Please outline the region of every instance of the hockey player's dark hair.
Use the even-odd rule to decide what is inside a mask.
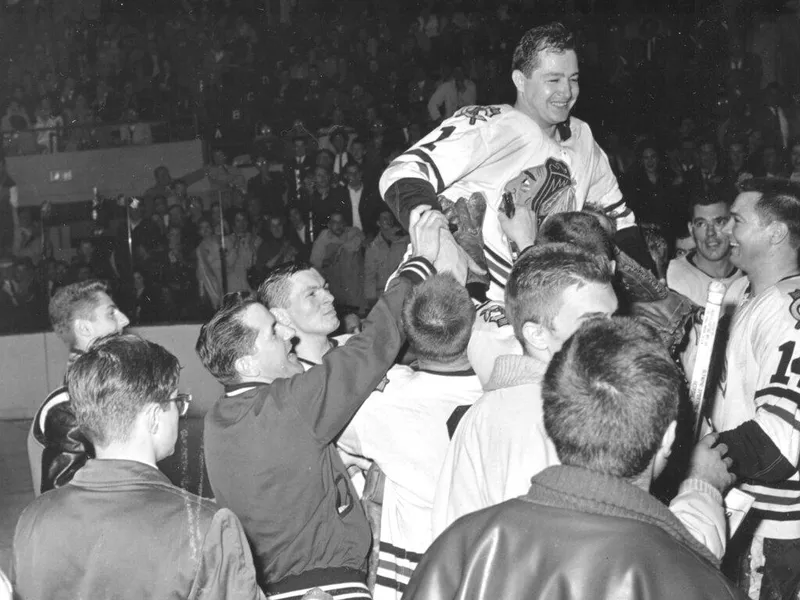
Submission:
[[[167,408],[172,394],[177,388],[180,370],[178,359],[163,347],[132,334],[114,334],[97,340],[69,366],[66,376],[70,402],[81,430],[90,442],[95,446],[103,448],[114,442],[124,442],[129,439],[136,418],[148,404],[157,403]]]
[[[548,243],[570,243],[592,254],[603,256],[609,260],[614,260],[614,245],[613,238],[602,225],[596,215],[585,212],[572,212],[557,213],[546,218],[541,227],[535,244],[540,245]]]
[[[268,308],[288,308],[293,275],[300,272],[313,269],[313,267],[310,263],[303,261],[297,261],[278,266],[270,271],[258,288],[257,296],[258,301]]]
[[[567,288],[574,285],[582,286],[589,283],[611,284],[613,273],[610,262],[602,257],[594,255],[571,244],[554,243],[534,246],[522,253],[515,263],[507,282],[505,295],[506,313],[518,340],[524,345],[522,331],[524,324],[530,322],[552,327],[554,319],[561,307],[562,295]]]
[[[539,59],[540,53],[547,51],[558,53],[576,50],[576,43],[574,35],[566,26],[559,22],[554,22],[531,28],[523,35],[514,52],[512,62],[512,70],[519,70],[528,78],[539,65]]]
[[[419,358],[441,362],[448,362],[464,356],[469,342],[476,313],[474,305],[466,289],[451,274],[443,273],[434,276],[413,288],[404,303],[402,314],[402,320],[411,348]]]
[[[245,324],[242,319],[245,311],[250,305],[260,303],[254,294],[238,292],[226,295],[222,306],[207,323],[202,325],[195,349],[204,367],[223,385],[237,383],[239,378],[234,365],[239,358],[252,354],[258,331]]]
[[[71,348],[75,343],[73,325],[76,319],[82,318],[88,319],[92,310],[97,306],[99,293],[108,293],[109,289],[105,282],[98,280],[82,281],[58,288],[50,300],[48,308],[50,321],[55,333]]]
[[[756,203],[755,208],[763,224],[768,224],[777,221],[785,224],[789,232],[789,240],[791,247],[795,249],[800,248],[800,184],[788,180],[759,178],[746,181],[744,187],[745,191],[759,192],[761,196]]]
[[[729,195],[725,189],[721,189],[703,190],[698,188],[691,191],[688,198],[688,204],[687,221],[691,224],[694,218],[695,207],[700,206],[712,206],[718,204],[724,204],[730,209]]]
[[[644,471],[660,447],[667,428],[677,417],[680,392],[683,381],[680,371],[652,328],[632,318],[612,317],[592,319],[584,323],[554,356],[547,369],[542,388],[544,424],[562,463],[622,478],[634,478]]]

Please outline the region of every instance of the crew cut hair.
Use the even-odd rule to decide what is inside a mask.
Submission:
[[[71,406],[81,431],[94,446],[103,448],[115,443],[124,443],[130,439],[137,416],[151,403],[166,404],[178,386],[180,369],[178,359],[163,347],[132,334],[112,334],[98,339],[69,366],[65,377]]]
[[[403,306],[402,321],[411,347],[420,358],[442,362],[452,361],[462,356],[466,352],[475,319],[475,307],[466,289],[449,272],[435,275],[412,289]]]
[[[505,292],[506,314],[517,338],[524,345],[522,330],[525,323],[532,322],[551,328],[561,306],[562,294],[569,287],[575,285],[581,287],[589,283],[611,284],[613,276],[610,262],[602,257],[594,255],[571,244],[555,243],[533,246],[521,254],[514,265],[508,279]]]
[[[252,354],[258,331],[243,323],[243,315],[248,307],[259,302],[254,295],[247,293],[235,293],[226,295],[221,307],[208,322],[201,327],[195,349],[204,367],[223,385],[236,383],[239,378],[234,364],[240,358]]]
[[[547,51],[561,54],[567,51],[576,51],[576,43],[574,35],[566,26],[559,22],[552,22],[547,24],[531,28],[523,36],[514,51],[512,62],[512,70],[520,70],[526,77],[530,77],[532,73],[540,65],[540,53]]]
[[[305,261],[297,261],[280,265],[271,270],[262,283],[259,285],[257,293],[258,301],[268,308],[289,308],[289,302],[291,294],[292,278],[297,273],[313,269],[312,265]]]
[[[543,223],[537,237],[536,243],[540,245],[550,243],[570,243],[592,254],[601,256],[613,261],[615,248],[613,239],[594,214],[580,211],[560,212],[547,217]]]
[[[51,324],[55,333],[70,347],[75,345],[74,322],[78,319],[88,319],[98,302],[98,294],[103,293],[108,294],[109,289],[105,282],[98,280],[90,280],[74,283],[58,288],[49,302],[48,311]]]
[[[562,464],[576,466],[622,478],[635,478],[645,470],[660,447],[667,428],[677,418],[680,395],[684,385],[681,373],[654,329],[632,318],[610,317],[592,319],[583,324],[554,356],[545,374],[542,390],[544,425]]]
[[[744,190],[750,192],[759,192],[761,196],[756,203],[755,209],[762,223],[767,224],[777,221],[786,225],[789,232],[789,243],[794,250],[800,248],[800,184],[787,180],[759,178],[749,180],[745,182]]]

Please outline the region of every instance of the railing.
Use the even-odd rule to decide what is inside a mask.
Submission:
[[[189,116],[184,118],[143,121],[106,123],[98,122],[65,124],[53,127],[6,130],[2,131],[2,145],[5,156],[16,156],[70,152],[120,147],[131,145],[143,145],[191,140],[200,137],[200,129],[196,116]]]

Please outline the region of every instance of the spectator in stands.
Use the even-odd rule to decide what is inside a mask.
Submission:
[[[101,597],[113,592],[115,597],[135,599],[162,597],[264,599],[264,594],[257,585],[252,556],[239,520],[227,509],[173,486],[155,464],[173,453],[178,437],[180,416],[186,414],[192,396],[177,393],[180,368],[177,358],[160,346],[129,334],[100,339],[74,361],[66,373],[67,390],[77,423],[97,454],[68,484],[34,501],[21,515],[14,537],[13,560],[16,591],[22,598]]]
[[[731,217],[729,205],[716,195],[693,196],[688,230],[696,246],[684,255],[670,261],[666,278],[669,287],[681,293],[700,306],[705,306],[709,284],[713,281],[720,281],[729,289],[732,282],[744,276],[742,272],[730,262],[730,239],[722,232]],[[726,296],[724,303],[724,312],[731,314],[738,304],[738,298]]]
[[[151,211],[153,199],[157,196],[169,197],[172,193],[173,180],[168,168],[164,164],[154,169],[154,174],[155,184],[144,193],[144,197],[145,203],[149,203]]]
[[[341,127],[336,127],[329,135],[329,139],[334,151],[334,160],[332,170],[334,176],[338,182],[344,181],[345,177],[345,169],[351,159],[346,149],[347,145],[347,140],[346,131]]]
[[[338,192],[340,198],[337,203],[342,210],[348,225],[358,228],[370,239],[375,236],[376,230],[374,223],[374,216],[376,211],[383,204],[375,188],[366,188],[363,178],[363,174],[360,165],[352,163],[346,166],[344,172],[344,178],[346,182],[346,186]]]
[[[37,270],[31,259],[27,257],[13,259],[11,271],[11,276],[4,280],[0,289],[0,310],[3,322],[2,328],[4,332],[25,333],[39,330],[44,326],[45,320],[44,315],[45,297],[44,292],[37,277]]]
[[[306,218],[300,208],[296,206],[291,206],[288,211],[288,224],[295,235],[302,245],[303,252],[310,255],[312,241]]]
[[[257,156],[255,163],[259,170],[259,173],[247,181],[247,196],[258,199],[261,205],[263,213],[269,216],[282,215],[285,211],[286,184],[280,177],[281,173],[274,170],[275,161],[263,156]]]
[[[133,274],[133,303],[130,313],[132,325],[144,325],[160,322],[163,318],[164,312],[162,308],[162,292],[149,281],[149,274],[141,269],[134,269]]]
[[[754,110],[754,119],[758,127],[764,134],[764,142],[787,150],[791,136],[795,133],[790,130],[790,125],[782,105],[782,91],[778,83],[772,82],[765,87],[763,94],[763,104]]]
[[[113,271],[107,260],[100,256],[97,252],[94,241],[90,238],[83,238],[78,243],[78,251],[72,262],[72,269],[75,274],[82,267],[88,267],[97,279],[106,280],[111,280],[115,277]]]
[[[284,263],[292,262],[298,257],[303,258],[307,254],[304,250],[302,245],[297,237],[291,230],[287,231],[286,220],[281,216],[277,215],[268,218],[268,223],[263,240],[257,251],[255,264],[261,268],[271,269]]]
[[[309,170],[313,170],[314,164],[313,157],[308,153],[306,136],[301,135],[296,135],[293,139],[293,156],[287,160],[284,169],[284,175],[286,187],[288,191],[288,199],[289,203],[297,204],[301,197],[301,193],[304,177]]]
[[[196,249],[197,279],[199,290],[199,296],[202,304],[215,310],[220,306],[223,295],[222,272],[222,261],[220,249],[220,237],[214,233],[210,221],[204,219],[198,222],[198,230],[201,240]]]
[[[431,121],[437,123],[452,116],[460,108],[477,104],[475,83],[466,78],[461,67],[456,67],[452,72],[452,76],[446,78],[436,89],[428,101],[428,113]]]
[[[227,293],[250,290],[247,278],[247,271],[256,264],[257,252],[263,240],[251,232],[249,219],[246,212],[236,208],[232,213],[232,233],[226,237]]]
[[[746,165],[748,157],[747,152],[747,145],[745,141],[741,139],[731,139],[727,146],[727,164],[726,177],[729,183],[735,186],[740,186],[745,181],[752,178],[753,174],[749,171]]]
[[[674,175],[663,165],[661,155],[655,143],[651,141],[643,141],[639,146],[637,154],[638,164],[632,171],[627,173],[623,181],[623,188],[626,199],[640,222],[657,224],[667,226],[675,217],[675,213],[680,211],[679,192],[674,183]]]
[[[778,148],[772,145],[764,145],[753,158],[759,159],[754,164],[752,170],[754,175],[770,179],[786,177],[785,168]]]
[[[169,309],[168,313],[172,319],[185,320],[196,313],[197,289],[196,270],[196,255],[194,251],[183,239],[183,231],[179,225],[170,225],[167,234],[167,245],[162,274],[166,295],[166,304]]]
[[[212,164],[207,167],[206,174],[211,188],[214,192],[219,193],[226,207],[235,206],[241,208],[244,203],[244,196],[246,189],[246,183],[243,175],[237,166],[229,164],[227,155],[224,150],[218,148],[213,151]]]
[[[27,445],[35,495],[66,485],[93,454],[92,448],[78,428],[69,400],[69,396],[65,387],[60,387],[50,394],[36,413],[28,435]],[[97,280],[87,282],[75,283],[59,288],[49,302],[49,317],[54,331],[69,349],[68,366],[95,341],[105,335],[121,332],[130,321],[117,307],[108,292],[108,285]]]
[[[555,355],[543,379],[541,421],[561,463],[534,475],[528,494],[462,519],[435,542],[416,570],[404,597],[411,599],[450,597],[457,592],[476,600],[504,597],[550,598],[553,581],[566,580],[600,599],[635,594],[632,586],[645,586],[647,598],[745,598],[718,570],[716,558],[692,537],[679,520],[649,493],[651,481],[663,471],[674,440],[682,375],[667,351],[654,339],[655,331],[629,318],[593,319],[582,325]],[[723,489],[734,481],[720,457],[726,450],[723,445],[708,451],[717,460],[696,465]],[[665,571],[662,557],[666,552],[675,559]],[[499,540],[515,549],[512,553],[498,550]],[[547,548],[547,560],[541,560],[543,548]],[[479,578],[471,577],[476,571],[485,575]]]
[[[141,120],[137,109],[133,108],[128,108],[123,112],[122,119],[126,122],[119,127],[120,139],[121,144],[138,145],[144,145],[151,144],[153,140],[150,124]]]
[[[20,208],[12,205],[12,218],[14,226],[14,239],[12,249],[13,255],[18,258],[29,258],[35,266],[43,258],[43,244],[41,224],[33,220],[32,210],[30,207]]]
[[[700,170],[698,174],[700,178],[698,183],[703,190],[707,192],[714,189],[723,181],[724,173],[722,166],[719,162],[717,148],[713,141],[709,140],[702,140],[699,144],[698,154]]]
[[[364,248],[365,238],[361,230],[346,224],[346,220],[342,212],[337,211],[330,214],[326,228],[314,242],[311,253],[310,262],[324,277],[329,284],[332,293],[340,310],[344,311],[361,312],[365,307],[363,276],[364,272]]]
[[[468,362],[467,346],[475,316],[475,308],[465,288],[449,274],[435,276],[414,289],[404,305],[402,319],[411,350],[418,359],[415,368],[397,365],[390,369],[385,380],[360,408],[339,439],[338,445],[348,453],[372,459],[385,475],[380,533],[380,560],[377,570],[376,600],[400,598],[420,556],[425,552],[434,539],[431,529],[431,515],[436,487],[450,438],[461,416],[484,393],[481,384]]]
[[[39,132],[37,135],[37,145],[40,153],[55,153],[59,152],[59,141],[64,123],[62,117],[54,114],[51,105],[49,98],[45,97],[40,100],[36,113],[36,119],[33,127]]]
[[[318,166],[313,170],[314,176],[314,190],[311,194],[309,207],[312,221],[314,226],[315,234],[317,238],[321,235],[323,228],[326,227],[328,220],[333,211],[336,210],[343,212],[342,207],[341,198],[337,199],[332,183],[332,178],[330,170],[322,166]]]
[[[377,219],[378,233],[366,248],[364,274],[364,293],[367,306],[371,307],[378,299],[391,275],[401,263],[409,241],[408,236],[400,227],[390,209],[385,206],[377,212]]]
[[[259,581],[268,594],[279,594],[286,599],[298,599],[315,586],[335,597],[370,598],[366,583],[366,560],[370,545],[370,534],[366,519],[333,442],[394,361],[404,338],[398,322],[403,301],[413,282],[428,277],[438,256],[439,228],[447,226],[441,214],[418,208],[411,217],[412,256],[374,310],[363,332],[347,344],[324,355],[321,365],[306,372],[291,352],[292,330],[277,322],[271,312],[254,298],[236,298],[222,308],[201,330],[196,349],[205,367],[226,387],[226,393],[205,416],[204,448],[210,481],[219,505],[229,508],[241,518],[254,554]]]

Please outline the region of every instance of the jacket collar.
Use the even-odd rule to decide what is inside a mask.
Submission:
[[[511,355],[505,355],[497,358],[491,375],[485,391],[493,390],[522,385],[541,383],[547,364],[538,359],[529,356]]]
[[[715,566],[719,566],[719,560],[711,554],[705,546],[697,542],[668,508],[648,493],[620,478],[573,466],[559,465],[547,468],[532,478],[530,491],[523,499],[539,504],[561,508],[571,509],[586,513],[633,519],[653,525],[667,532],[670,536],[691,548]]]
[[[90,459],[74,476],[72,483],[82,487],[106,486],[110,484],[117,484],[121,485],[145,482],[166,484],[172,486],[168,478],[159,470],[153,466],[135,461],[110,459]]]

